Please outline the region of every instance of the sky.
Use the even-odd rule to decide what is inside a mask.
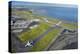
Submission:
[[[14,2],[11,3],[14,5],[25,5],[38,6],[44,6],[42,5],[47,6],[53,6],[66,7],[73,7],[74,8],[78,6],[75,4],[60,4],[52,3],[54,4],[48,3],[41,3],[37,2],[39,3],[33,2],[26,2],[22,1],[24,2],[18,1]]]
[[[77,21],[76,17],[77,18],[77,8],[78,6],[76,4],[56,4],[56,3],[51,4],[51,3],[39,3],[39,2],[36,3],[36,2],[25,2],[23,1],[23,2],[22,1],[14,1],[12,3],[13,6],[12,7],[22,8],[23,7],[26,8],[26,7],[31,9],[34,10],[34,13],[36,13],[41,15],[47,15],[47,16],[55,17],[55,18],[61,18],[61,19],[69,20],[69,21]],[[65,7],[65,8],[62,8],[62,7]],[[57,8],[57,7],[59,7]],[[61,8],[60,8],[61,7]],[[67,7],[67,8],[66,8]]]
[[[48,3],[56,3],[67,4],[76,4],[80,1],[78,0],[16,0],[19,1],[24,1],[28,2],[26,1],[33,2],[31,1],[35,2],[39,2]],[[13,1],[17,1],[15,0],[10,0]],[[54,2],[54,1],[55,1],[56,2]]]

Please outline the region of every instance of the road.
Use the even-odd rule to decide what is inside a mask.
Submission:
[[[29,51],[31,47],[25,47],[25,44],[27,43],[22,43],[18,37],[18,35],[13,33],[11,35],[12,47],[13,50],[14,48],[16,52],[25,52]],[[52,27],[50,27],[47,31],[40,35],[35,39],[33,40],[34,44],[44,37],[46,35],[51,31],[56,28],[59,28],[56,26]]]
[[[12,44],[13,50],[15,46],[16,52],[25,52],[30,51],[28,50],[32,47],[25,47],[25,44],[27,43],[22,43],[17,36],[17,35],[12,34],[11,37],[12,35],[12,41],[13,43]],[[46,33],[45,31],[44,33],[40,35],[36,38],[33,40],[33,47],[35,44],[36,43],[39,41],[41,40],[39,39],[41,39],[51,31],[56,28],[63,28],[56,25],[52,26],[54,27],[50,27],[47,31],[46,29]]]
[[[29,49],[25,47],[25,44],[20,41],[18,37],[14,34],[12,34],[11,37],[11,45],[13,50],[14,48],[15,52],[27,52],[28,50]]]
[[[52,27],[51,27],[42,34],[40,35],[35,39],[33,41],[34,44],[33,45],[35,45],[35,43],[39,41],[41,39],[51,31],[56,28],[61,28],[55,25]]]
[[[69,48],[70,46],[68,48],[68,45],[70,45],[74,46],[72,44],[76,43],[75,44],[75,46],[76,47],[72,47],[72,49],[74,48],[75,49],[76,48],[77,50],[77,46],[76,42],[78,42],[78,38],[77,33],[69,33],[67,34],[63,34],[58,37],[47,49],[48,50],[57,50],[68,49],[66,48],[70,49],[71,49],[71,48]]]

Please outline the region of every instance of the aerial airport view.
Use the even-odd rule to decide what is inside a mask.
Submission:
[[[9,24],[10,24],[11,29],[10,33],[11,31],[11,41],[10,39],[11,43],[11,52],[27,52],[42,51],[58,50],[74,49],[77,49],[78,47],[78,24],[77,17],[78,19],[77,13],[78,15],[77,11],[78,7],[77,9],[77,5],[61,4],[54,4],[42,3],[28,2],[14,1],[13,1],[9,3],[11,3],[11,16],[10,20],[11,19]]]

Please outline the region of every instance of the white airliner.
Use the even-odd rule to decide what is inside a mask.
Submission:
[[[33,45],[32,46],[33,41],[28,41],[25,46],[26,47],[32,47]]]
[[[56,24],[54,25],[60,27],[60,24],[63,22],[61,21],[60,21]]]
[[[32,41],[27,41],[26,45],[24,46],[27,47],[32,47],[33,45],[33,41],[31,40]],[[59,25],[63,22],[61,21],[59,21],[56,25],[55,23],[55,26],[61,26]]]
[[[53,27],[57,27],[55,26],[60,27],[60,24],[63,22],[61,21],[60,20],[57,24],[53,25],[51,26]]]
[[[63,21],[59,21],[56,25],[57,26],[59,26],[62,22]]]

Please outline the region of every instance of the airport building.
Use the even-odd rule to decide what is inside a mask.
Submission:
[[[28,29],[26,28],[32,29],[36,27],[38,27],[39,22],[40,20],[39,19],[27,20],[24,19],[19,17],[17,19],[17,15],[16,17],[12,17],[11,20],[11,29],[13,33],[19,33],[23,31],[23,29]]]

